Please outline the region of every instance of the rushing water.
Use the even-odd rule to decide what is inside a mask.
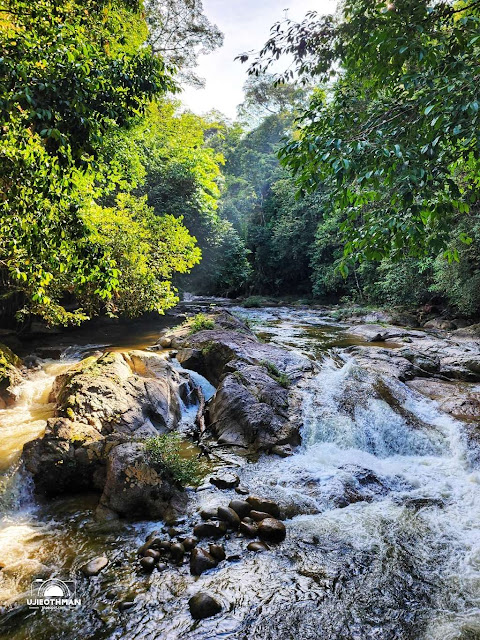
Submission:
[[[0,529],[0,560],[5,566],[0,576],[0,600],[7,604],[0,626],[0,637],[13,639],[164,639],[213,640],[218,638],[272,640],[474,640],[480,637],[480,473],[465,442],[462,423],[441,412],[437,405],[396,380],[381,378],[359,366],[342,348],[360,341],[348,339],[332,321],[317,312],[287,309],[238,310],[264,338],[317,360],[317,373],[303,384],[303,444],[291,458],[264,457],[252,463],[230,456],[244,485],[253,493],[277,500],[287,513],[287,541],[262,555],[245,552],[246,541],[233,534],[226,542],[227,555],[240,557],[194,579],[186,566],[144,576],[136,570],[135,551],[148,532],[162,528],[162,523],[145,522],[108,528],[92,519],[96,496],[84,496],[40,504],[32,498],[27,478],[16,472],[21,444],[40,434],[52,409],[47,400],[52,379],[68,362],[45,363],[21,388],[17,405],[0,413],[6,510]],[[53,575],[67,579],[76,576],[82,607],[72,612],[28,611],[24,602],[32,577]],[[224,606],[220,616],[194,623],[188,612],[187,599],[201,588],[216,594]],[[236,493],[203,487],[191,496],[191,514],[200,506],[226,504]],[[102,552],[110,558],[110,566],[94,579],[79,578],[76,571],[85,561]],[[121,614],[117,603],[133,599],[136,606]],[[205,380],[197,377],[207,398],[214,392]],[[192,530],[188,516],[178,529]],[[195,417],[185,411],[184,424]]]

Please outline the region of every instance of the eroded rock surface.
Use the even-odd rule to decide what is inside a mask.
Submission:
[[[131,351],[129,354],[114,353],[88,358],[56,379],[51,398],[57,402],[57,416],[48,421],[44,437],[25,444],[23,455],[26,467],[32,473],[37,491],[50,495],[81,490],[98,490],[103,492],[99,512],[104,516],[115,514],[134,516],[149,515],[156,518],[164,514],[171,501],[178,498],[178,490],[165,468],[150,464],[143,442],[144,438],[176,428],[181,417],[181,402],[190,403],[196,391],[187,373],[179,371],[158,355]]]

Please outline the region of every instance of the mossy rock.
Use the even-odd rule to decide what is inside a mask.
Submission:
[[[21,381],[21,375],[19,369],[22,365],[21,359],[4,344],[0,343],[0,407],[2,402],[6,402],[10,397],[9,389]]]

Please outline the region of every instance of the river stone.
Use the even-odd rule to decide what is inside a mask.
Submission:
[[[205,572],[213,568],[217,565],[216,559],[208,552],[204,548],[197,547],[192,550],[190,558],[190,570],[192,575],[200,575]]]
[[[144,557],[150,557],[154,559],[156,561],[158,561],[161,555],[159,551],[150,548],[146,550],[144,554]]]
[[[216,507],[212,507],[210,508],[204,508],[200,510],[200,517],[204,520],[210,520],[217,517],[217,509]]]
[[[184,548],[187,552],[191,551],[197,545],[198,541],[199,540],[195,537],[188,537],[184,539],[182,545],[183,543]]]
[[[223,521],[227,523],[227,525],[232,529],[238,529],[240,522],[240,517],[232,508],[228,507],[218,507],[218,518]]]
[[[265,543],[256,541],[254,542],[250,542],[247,546],[248,551],[261,552],[268,550],[269,549],[267,545]]]
[[[146,571],[149,572],[153,571],[153,570],[155,566],[155,559],[151,557],[143,557],[140,559],[140,563],[141,567]]]
[[[83,566],[82,565],[81,570],[84,575],[89,577],[98,575],[108,564],[108,560],[105,556],[101,556],[91,560]]]
[[[226,533],[227,529],[225,522],[220,522],[206,521],[195,526],[193,531],[195,537],[199,538],[203,538],[210,537],[219,538]]]
[[[280,518],[280,511],[279,507],[275,502],[271,500],[265,499],[255,496],[248,496],[247,501],[251,506],[252,510],[261,512],[265,512],[276,518]]]
[[[240,482],[239,476],[231,472],[218,472],[210,478],[210,483],[220,489],[230,489],[234,488],[238,486]]]
[[[280,521],[274,518],[268,518],[261,521],[258,527],[258,534],[261,539],[271,542],[280,542],[284,540],[286,536],[286,529],[284,524]]]
[[[257,525],[253,524],[246,523],[242,521],[240,524],[239,531],[244,535],[251,538],[256,537],[258,532]]]
[[[222,610],[221,604],[211,595],[205,592],[200,592],[190,598],[189,603],[189,609],[193,618],[199,620],[214,616]]]
[[[229,508],[236,512],[241,520],[250,513],[251,509],[251,505],[247,501],[235,499],[229,503]]]
[[[239,486],[235,488],[235,492],[239,494],[240,495],[247,495],[249,494],[249,490],[245,487],[241,486]]]
[[[220,561],[225,560],[226,556],[225,550],[223,546],[222,545],[214,544],[210,544],[209,547],[209,552],[212,557],[216,560],[220,562]]]
[[[179,543],[174,543],[171,547],[170,552],[170,556],[173,562],[180,565],[183,561],[185,553],[185,548],[183,544]]]
[[[257,522],[259,522],[267,518],[271,518],[271,514],[265,512],[253,510],[251,510],[249,514],[250,518]]]

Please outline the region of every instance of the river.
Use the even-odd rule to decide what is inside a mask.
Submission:
[[[263,339],[302,353],[317,363],[316,373],[302,383],[303,443],[291,458],[266,457],[250,462],[227,453],[243,483],[253,493],[277,500],[286,511],[287,540],[278,547],[262,554],[245,553],[243,540],[233,534],[227,542],[227,555],[239,557],[197,578],[191,577],[187,566],[145,576],[137,571],[136,550],[150,531],[162,528],[162,523],[144,522],[110,526],[94,521],[95,494],[42,502],[34,497],[29,480],[18,465],[22,443],[40,435],[54,408],[47,401],[53,378],[98,345],[68,346],[60,359],[45,360],[19,388],[17,404],[0,412],[0,464],[2,487],[0,533],[0,602],[3,606],[0,622],[0,638],[12,640],[104,640],[176,639],[343,640],[472,640],[480,638],[480,472],[464,436],[462,423],[439,410],[439,405],[395,379],[383,379],[394,404],[379,392],[379,377],[359,365],[345,348],[361,342],[320,312],[287,308],[236,310]],[[33,579],[51,576],[75,580],[81,606],[66,612],[30,610],[25,603]],[[221,615],[199,622],[191,620],[186,601],[201,588],[216,594],[224,606]],[[203,487],[190,493],[190,512],[178,528],[186,527],[197,508],[229,501],[236,494]],[[79,578],[78,567],[103,552],[111,559],[108,568],[95,578]],[[155,342],[155,330],[128,339],[128,348]],[[120,612],[118,602],[135,601],[133,608]],[[125,340],[115,346],[125,350]]]

